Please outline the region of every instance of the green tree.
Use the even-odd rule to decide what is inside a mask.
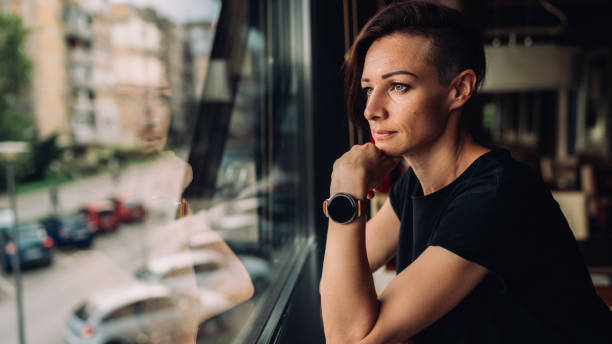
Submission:
[[[0,14],[0,141],[13,140],[31,140],[33,135],[33,119],[31,114],[26,111],[26,99],[30,84],[30,76],[33,64],[25,52],[25,45],[28,31],[24,26],[20,17],[10,14]]]
[[[27,110],[27,100],[31,78],[32,63],[25,52],[25,47],[28,31],[24,26],[20,17],[10,14],[0,13],[0,141],[27,141],[31,142],[34,140],[33,117]],[[32,156],[28,154],[19,158],[16,165],[17,178],[22,179],[31,175]],[[0,191],[5,189],[4,163],[0,160]]]

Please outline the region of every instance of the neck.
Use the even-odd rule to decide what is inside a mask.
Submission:
[[[412,168],[421,185],[424,195],[430,194],[439,190],[451,183],[456,179],[480,156],[489,151],[486,147],[481,146],[476,143],[465,128],[458,126],[456,132],[444,133],[433,145],[422,151],[405,155],[404,157]]]

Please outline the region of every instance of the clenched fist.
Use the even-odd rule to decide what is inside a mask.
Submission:
[[[334,164],[331,178],[330,195],[341,192],[350,194],[359,199],[369,198],[373,197],[373,190],[381,184],[385,177],[397,164],[402,158],[384,156],[381,150],[371,143],[353,146],[350,150],[337,159]]]

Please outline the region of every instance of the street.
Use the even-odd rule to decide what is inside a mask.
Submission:
[[[186,233],[182,233],[173,222],[187,165],[183,160],[170,153],[156,160],[127,168],[116,181],[106,174],[63,185],[58,189],[60,212],[72,212],[87,202],[107,198],[114,194],[127,192],[142,200],[147,208],[148,214],[144,222],[133,224],[122,224],[116,232],[97,235],[91,249],[85,250],[55,248],[52,266],[27,269],[22,274],[25,328],[27,343],[63,343],[62,334],[69,315],[84,299],[99,290],[126,284],[133,280],[132,273],[150,257],[171,253],[185,247]],[[2,343],[18,343],[14,281],[11,274],[1,274],[0,279],[0,328]],[[21,222],[37,219],[50,213],[52,209],[48,189],[18,195],[18,214]],[[204,228],[197,222],[191,222],[190,229],[197,231]],[[0,207],[7,208],[9,203],[6,197],[1,197]]]
[[[97,237],[94,242],[94,246],[89,250],[55,249],[52,266],[28,269],[23,272],[23,286],[24,314],[27,343],[63,343],[62,333],[69,315],[79,303],[95,291],[123,284],[132,280],[131,273],[143,263],[142,233],[144,224],[138,225],[123,225],[117,232],[105,234]],[[18,343],[16,311],[12,274],[5,274],[0,277],[0,319],[0,331],[3,343]]]

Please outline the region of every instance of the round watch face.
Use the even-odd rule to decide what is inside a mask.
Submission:
[[[328,207],[328,211],[330,218],[334,221],[338,223],[347,223],[353,220],[356,215],[356,205],[354,201],[349,196],[342,194],[335,194],[329,202]]]

